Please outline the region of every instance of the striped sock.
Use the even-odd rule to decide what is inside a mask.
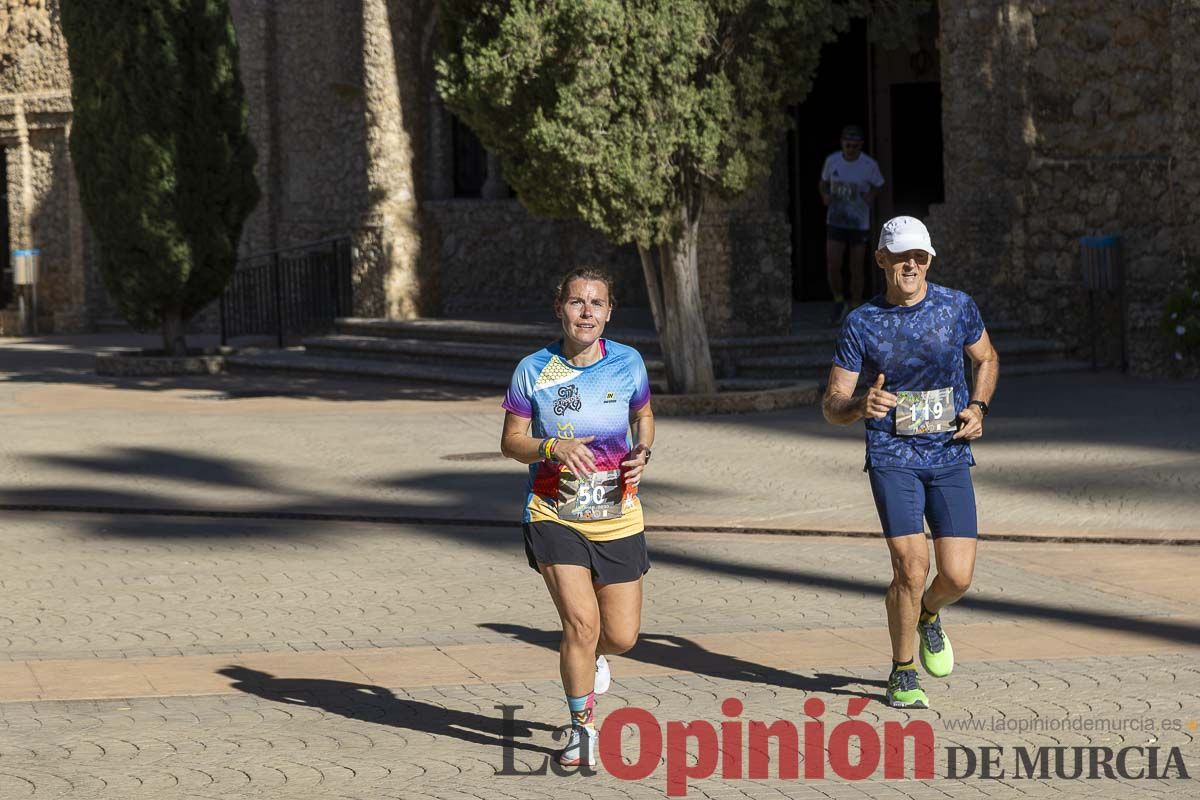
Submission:
[[[915,665],[913,659],[910,659],[905,662],[898,662],[893,660],[893,672],[901,670],[908,670],[910,669],[915,670]]]
[[[572,725],[594,727],[594,714],[595,698],[593,692],[586,695],[577,697],[567,696],[567,701],[570,712]]]

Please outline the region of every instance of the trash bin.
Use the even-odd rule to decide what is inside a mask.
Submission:
[[[40,257],[40,249],[21,249],[12,251],[12,265],[14,290],[17,296],[21,332],[25,335],[37,334],[37,293],[36,289]]]

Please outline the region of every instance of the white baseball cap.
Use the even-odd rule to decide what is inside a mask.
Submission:
[[[911,250],[921,250],[927,252],[931,255],[936,255],[928,231],[923,223],[914,217],[906,216],[899,216],[891,219],[882,226],[878,248],[887,250],[892,253],[902,253]]]

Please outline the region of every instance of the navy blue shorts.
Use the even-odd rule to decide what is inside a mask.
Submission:
[[[868,469],[873,494],[885,536],[892,537],[924,532],[924,520],[928,521],[932,537],[963,537],[974,538],[978,536],[976,507],[969,465],[964,463],[945,467],[919,468],[883,466]]]

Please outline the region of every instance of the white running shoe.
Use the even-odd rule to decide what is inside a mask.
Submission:
[[[598,736],[594,727],[588,726],[572,725],[570,732],[570,737],[566,746],[558,755],[559,763],[565,766],[593,766],[597,764],[596,752]]]
[[[611,685],[611,672],[607,661],[604,655],[599,655],[596,659],[596,666],[593,692],[596,695],[601,695],[607,692]]]

